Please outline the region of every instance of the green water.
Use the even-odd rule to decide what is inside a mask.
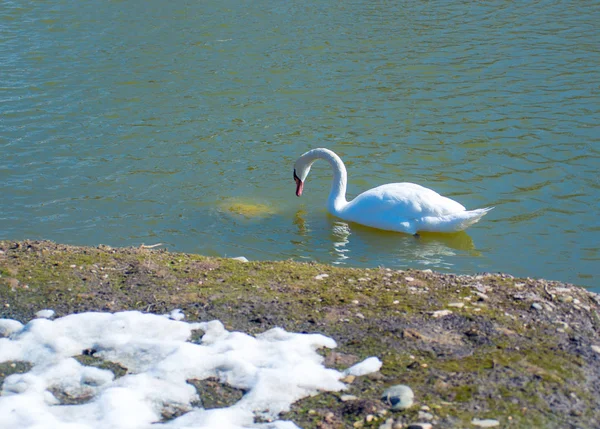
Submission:
[[[37,2],[18,0],[0,4],[0,239],[44,238],[66,243],[116,246],[163,243],[171,250],[257,259],[313,260],[351,266],[414,267],[462,273],[489,271],[568,281],[600,290],[600,8],[596,2],[336,1],[86,1],[64,0]],[[433,188],[470,208],[497,206],[479,223],[461,234],[411,236],[382,232],[340,222],[325,212],[331,174],[326,162],[315,164],[301,200],[294,196],[293,162],[303,151],[320,146],[329,147],[345,159],[349,172],[349,196],[386,182],[411,181]]]

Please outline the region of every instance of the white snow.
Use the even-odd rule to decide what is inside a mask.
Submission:
[[[336,348],[335,340],[322,335],[289,333],[280,328],[274,328],[254,337],[241,332],[230,332],[218,321],[195,323],[183,322],[183,312],[176,310],[165,316],[134,312],[73,314],[53,320],[37,318],[24,325],[14,320],[0,319],[0,363],[10,361],[28,361],[33,367],[23,374],[12,374],[5,379],[0,392],[0,429],[53,429],[190,428],[239,429],[246,428],[291,429],[298,428],[293,422],[277,420],[279,413],[287,411],[293,402],[321,391],[340,391],[346,387],[340,380],[345,374],[323,366],[323,357],[315,351],[321,347]],[[223,383],[245,390],[244,396],[230,407],[206,410],[201,407],[196,389],[185,380],[216,377]],[[109,370],[81,364],[74,357],[85,352],[103,360],[117,363],[126,368],[128,373],[118,378]],[[359,376],[378,370],[382,363],[376,358],[369,358],[346,371]],[[199,344],[188,341],[195,329],[204,333]],[[163,422],[162,414],[176,411],[183,415]],[[61,404],[61,398],[71,398],[76,405]],[[256,416],[271,423],[254,423]]]
[[[383,363],[376,357],[370,357],[361,362],[360,362],[345,370],[344,373],[348,375],[361,376],[371,373],[379,371]]]
[[[166,316],[173,320],[180,321],[184,319],[185,318],[185,314],[179,309],[174,309],[176,310],[173,310]]]
[[[36,317],[41,318],[51,318],[53,317],[55,313],[54,310],[48,309],[43,309],[45,310],[41,310],[36,313],[35,312]]]

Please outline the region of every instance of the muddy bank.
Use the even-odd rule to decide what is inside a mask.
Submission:
[[[350,380],[347,392],[325,393],[298,402],[285,417],[305,428],[386,427],[407,427],[410,423],[423,422],[442,428],[475,427],[476,419],[496,421],[500,427],[600,428],[600,296],[573,285],[550,281],[518,278],[503,274],[461,276],[422,271],[401,271],[385,269],[344,269],[323,265],[288,262],[243,262],[140,248],[74,247],[44,241],[0,242],[0,317],[27,322],[41,309],[52,308],[58,317],[72,312],[138,310],[162,314],[180,307],[189,320],[219,319],[229,328],[255,334],[277,325],[293,332],[321,332],[337,340],[338,349],[324,352],[328,365],[343,368],[368,356],[378,356],[384,363],[379,373]],[[195,381],[204,404],[228,404],[241,394],[213,380]],[[394,384],[409,385],[415,393],[415,404],[405,411],[394,411],[381,398],[382,391]],[[0,383],[9,373],[26,370],[24,362],[0,365]],[[82,355],[81,360],[94,365],[111,365]]]

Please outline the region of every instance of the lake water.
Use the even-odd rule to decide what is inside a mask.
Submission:
[[[42,238],[70,244],[118,246],[163,243],[168,250],[257,259],[311,260],[348,266],[432,269],[456,273],[495,272],[568,281],[600,291],[600,13],[598,2],[340,1],[94,1],[59,0],[50,2],[4,1],[0,10],[0,239]],[[412,236],[382,232],[338,221],[324,210],[332,176],[328,165],[322,161],[314,165],[302,198],[294,196],[293,161],[307,149],[324,146],[334,150],[345,160],[349,171],[349,197],[386,182],[409,181],[428,186],[470,208],[496,206],[482,221],[461,234]]]

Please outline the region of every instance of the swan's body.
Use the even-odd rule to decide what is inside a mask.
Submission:
[[[453,232],[463,230],[480,220],[492,207],[468,211],[460,203],[440,195],[432,190],[413,183],[395,183],[383,185],[364,192],[351,201],[346,201],[347,175],[346,169],[341,159],[333,151],[323,148],[318,148],[305,153],[295,162],[294,175],[297,185],[296,196],[302,195],[304,183],[314,161],[321,159],[328,161],[334,172],[332,187],[328,200],[328,209],[331,214],[345,220],[380,229],[415,234],[419,231],[442,232]]]

